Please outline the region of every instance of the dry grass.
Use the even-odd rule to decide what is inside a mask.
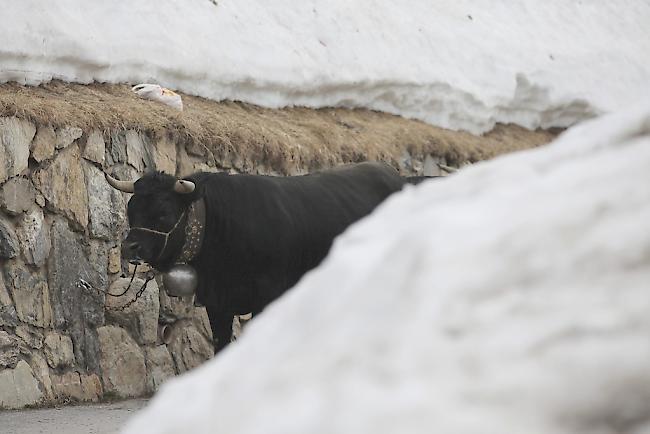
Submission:
[[[482,136],[442,129],[424,123],[370,110],[331,108],[317,110],[300,107],[280,109],[269,109],[245,103],[228,101],[219,102],[182,94],[185,110],[181,113],[161,104],[141,99],[134,95],[128,85],[99,84],[81,85],[54,81],[38,87],[27,87],[12,83],[0,84],[0,116],[16,116],[41,124],[79,126],[85,130],[98,129],[106,133],[117,128],[138,130],[154,136],[168,135],[184,144],[188,150],[204,154],[218,162],[239,160],[251,167],[262,165],[282,173],[291,173],[297,167],[309,169],[362,160],[382,160],[397,164],[405,149],[419,159],[428,154],[445,159],[451,166],[490,158],[503,153],[535,147],[549,142],[557,135],[557,131],[530,131],[514,125],[499,125],[492,131]]]

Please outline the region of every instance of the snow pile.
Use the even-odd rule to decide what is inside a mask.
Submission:
[[[34,84],[54,78],[83,83],[97,81],[138,83],[149,82],[214,99],[236,99],[271,107],[291,105],[366,107],[424,120],[435,125],[479,133],[489,130],[495,122],[516,123],[526,127],[566,126],[603,111],[619,110],[643,95],[650,98],[650,3],[642,0],[615,2],[563,0],[504,2],[477,2],[473,0],[412,0],[406,3],[389,0],[218,0],[136,0],[128,2],[109,2],[102,0],[23,0],[3,3],[0,30],[0,82],[11,80]]]
[[[612,115],[574,127],[551,146],[479,164],[441,181],[430,181],[392,197],[378,211],[340,236],[326,262],[252,322],[242,339],[208,364],[167,384],[151,404],[128,425],[125,433],[374,433],[575,433],[650,432],[650,119],[650,104],[621,115]]]

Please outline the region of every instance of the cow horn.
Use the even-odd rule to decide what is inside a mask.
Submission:
[[[134,181],[122,181],[114,178],[107,173],[105,173],[106,180],[112,187],[123,192],[130,193],[134,193]]]
[[[174,186],[174,191],[180,194],[188,194],[193,192],[195,188],[195,184],[193,182],[186,180],[177,180]]]

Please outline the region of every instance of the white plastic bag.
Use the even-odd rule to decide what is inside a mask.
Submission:
[[[170,106],[180,111],[183,111],[183,103],[180,95],[166,88],[164,88],[156,84],[139,84],[132,87],[132,91],[142,98],[160,102]]]

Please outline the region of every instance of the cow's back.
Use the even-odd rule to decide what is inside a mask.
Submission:
[[[317,232],[329,240],[343,231],[347,226],[368,214],[389,195],[402,188],[404,181],[393,169],[386,165],[375,163],[365,163],[356,165],[343,167],[300,177],[285,178],[280,182],[285,183],[289,192],[300,198],[295,205],[299,207],[305,206],[304,213],[305,222],[297,222],[306,225],[303,229],[308,232]],[[322,223],[320,230],[314,230],[314,223]]]
[[[202,259],[203,266],[220,275],[220,290],[225,293],[227,299],[219,297],[221,303],[231,302],[237,305],[239,311],[247,311],[251,303],[268,303],[294,284],[304,273],[318,264],[328,252],[334,238],[341,233],[352,223],[367,215],[390,194],[401,189],[405,181],[389,166],[376,163],[363,163],[302,176],[284,177],[215,174],[202,179],[207,209],[210,221],[206,230],[206,245],[211,246],[210,251],[200,253],[211,257]]]
[[[386,165],[375,163],[364,163],[297,177],[272,178],[273,183],[277,183],[278,204],[273,206],[285,207],[289,216],[287,230],[294,230],[299,237],[293,238],[297,248],[301,248],[319,257],[311,260],[320,260],[329,248],[334,237],[341,233],[352,223],[367,215],[389,195],[402,188],[404,181],[393,169]]]

